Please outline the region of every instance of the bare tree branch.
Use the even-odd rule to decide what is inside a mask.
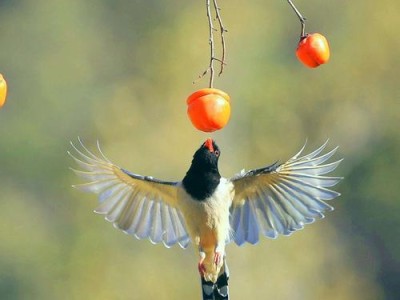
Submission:
[[[226,53],[226,46],[224,33],[227,32],[223,24],[221,16],[220,11],[221,10],[218,5],[217,0],[213,0],[214,6],[216,13],[216,17],[218,21],[220,29],[221,40],[222,48],[222,55],[221,60],[219,60],[221,64],[220,67],[220,71],[218,75],[220,76],[223,72],[224,67],[225,63]]]
[[[215,54],[214,39],[213,31],[215,30],[213,26],[211,10],[210,5],[210,0],[206,0],[207,14],[209,26],[209,34],[210,54],[210,63],[208,69],[210,73],[210,77],[209,86],[211,88],[213,87],[214,75],[214,58]]]
[[[214,32],[219,30],[214,28],[213,21],[213,16],[211,6],[211,0],[206,0],[206,6],[207,16],[209,28],[209,34],[210,56],[210,60],[208,68],[200,75],[197,80],[192,82],[195,83],[209,73],[210,73],[209,87],[212,88],[214,83],[214,78],[215,72],[214,65],[214,61],[218,61],[220,64],[220,68],[219,77],[223,72],[225,63],[226,53],[226,45],[224,33],[227,32],[223,24],[220,11],[217,0],[213,0],[212,2],[215,13],[216,20],[218,21],[219,27],[220,36],[222,47],[222,54],[221,59],[217,58],[215,54]]]
[[[301,34],[300,38],[304,37],[305,35],[305,24],[306,18],[302,16],[302,15],[299,11],[295,6],[291,0],[287,0],[289,4],[292,8],[296,14],[300,21],[301,25]]]

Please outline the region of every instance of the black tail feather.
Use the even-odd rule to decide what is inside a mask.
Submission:
[[[214,283],[210,281],[206,281],[203,277],[201,278],[202,290],[203,300],[229,300],[229,288],[228,284],[229,276],[229,271],[225,260],[224,259],[224,264],[216,283]]]

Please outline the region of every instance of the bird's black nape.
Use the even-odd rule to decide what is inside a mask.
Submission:
[[[220,153],[218,145],[212,140],[208,139],[195,153],[193,157],[192,163],[182,182],[187,193],[197,200],[202,201],[206,199],[213,194],[219,183],[221,177],[218,168],[218,161]]]

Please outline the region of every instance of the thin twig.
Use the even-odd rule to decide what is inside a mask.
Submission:
[[[214,59],[215,53],[214,40],[213,31],[215,30],[213,26],[211,11],[210,4],[210,0],[206,0],[207,14],[209,26],[209,34],[210,54],[210,63],[208,69],[206,73],[210,72],[210,76],[209,87],[211,88],[213,87],[214,75]]]
[[[203,73],[199,75],[197,79],[192,82],[194,84],[195,84],[199,81],[208,73],[209,69],[208,67],[204,72],[203,70]]]
[[[302,15],[292,2],[291,0],[287,0],[289,4],[292,8],[296,14],[300,21],[301,25],[301,38],[305,36],[305,24],[306,18],[302,16]]]
[[[193,81],[194,84],[201,79],[210,72],[209,88],[213,87],[215,71],[214,66],[214,61],[218,61],[220,64],[220,68],[219,77],[223,72],[225,63],[226,55],[226,45],[224,33],[227,32],[223,24],[220,12],[221,9],[219,8],[217,0],[213,0],[212,4],[215,12],[216,20],[218,21],[221,41],[222,47],[222,55],[221,60],[215,56],[214,31],[218,31],[213,24],[213,16],[211,10],[211,0],[206,0],[207,18],[208,18],[209,32],[210,57],[209,67],[200,75],[199,75],[197,80]]]
[[[218,75],[220,76],[223,72],[224,67],[225,63],[226,53],[226,46],[224,33],[227,32],[223,24],[221,16],[220,11],[221,10],[218,5],[217,0],[213,0],[215,10],[216,14],[216,17],[218,21],[220,29],[221,40],[222,48],[222,55],[221,60],[219,60],[221,64],[220,65],[220,71]]]

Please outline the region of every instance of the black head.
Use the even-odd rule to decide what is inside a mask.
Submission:
[[[218,161],[220,154],[219,146],[209,137],[194,154],[191,166],[183,180],[183,184],[187,192],[194,198],[198,200],[203,200],[212,195],[219,183],[221,177],[218,168]]]
[[[193,164],[199,167],[207,169],[218,169],[218,162],[220,154],[220,150],[217,144],[210,138],[205,141],[195,153],[193,157],[192,166]]]

